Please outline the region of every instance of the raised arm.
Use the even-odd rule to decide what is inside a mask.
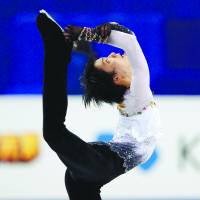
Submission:
[[[74,34],[75,36],[75,40],[82,41],[94,42],[107,44],[123,49],[126,53],[133,68],[135,69],[139,68],[142,69],[148,73],[149,73],[148,66],[144,55],[140,46],[134,33],[127,28],[123,26],[116,23],[107,23],[102,25],[101,25],[94,28],[90,28],[86,27],[82,28],[81,27],[71,26],[71,31],[76,34]]]
[[[126,53],[132,66],[134,70],[139,69],[137,68],[142,69],[149,73],[148,68],[147,62],[140,46],[134,33],[131,34],[115,30],[112,30],[110,35],[107,40],[107,44],[123,49]]]
[[[125,27],[118,24],[112,24],[108,23],[95,28],[91,28],[83,27],[85,28],[77,27],[79,28],[73,26],[71,30],[76,37],[75,40],[80,40],[84,41],[102,43],[107,44],[123,49],[126,53],[129,59],[131,65],[133,69],[132,78],[130,88],[131,95],[125,98],[129,101],[126,105],[126,110],[129,114],[140,111],[149,104],[149,103],[153,98],[152,93],[150,89],[150,79],[148,65],[144,55],[140,46],[134,33]],[[78,34],[74,34],[74,28]]]

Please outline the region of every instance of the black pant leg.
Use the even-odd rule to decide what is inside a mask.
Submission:
[[[43,40],[45,52],[44,53],[45,58],[44,61],[44,75],[43,98],[43,134],[45,139],[49,145],[58,155],[65,165],[78,174],[84,179],[95,180],[103,177],[99,175],[99,172],[102,172],[105,168],[107,164],[106,160],[93,148],[88,144],[72,133],[66,128],[64,124],[67,107],[67,101],[66,80],[67,66],[70,60],[72,44],[64,42],[64,37],[61,29],[56,25],[54,21],[50,20],[46,15],[40,14],[37,20],[37,24]]]
[[[86,182],[74,179],[70,170],[66,170],[65,179],[65,183],[68,194],[70,200],[101,200],[100,191],[100,185],[96,183]]]
[[[101,200],[100,194],[100,190],[102,186],[106,184],[125,172],[125,168],[123,165],[124,161],[117,153],[112,151],[108,143],[100,142],[92,142],[94,143],[90,143],[90,144],[95,150],[99,152],[104,159],[106,159],[107,164],[105,166],[103,170],[99,172],[98,176],[102,176],[102,179],[100,180],[81,179],[75,171],[69,169],[66,171],[65,178],[65,184],[70,200],[80,200],[84,199],[91,200]]]

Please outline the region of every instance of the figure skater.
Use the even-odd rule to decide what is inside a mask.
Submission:
[[[43,41],[44,47],[44,68],[43,103],[43,134],[44,138],[48,144],[56,153],[60,159],[66,166],[65,183],[70,200],[101,200],[100,191],[101,187],[115,178],[132,169],[138,165],[146,161],[151,155],[155,148],[159,132],[159,117],[158,110],[149,86],[150,80],[148,66],[145,58],[134,33],[128,29],[116,23],[108,23],[92,28],[69,26],[64,31],[46,11],[41,10],[37,18],[37,25]],[[119,121],[117,125],[116,132],[112,140],[108,142],[85,142],[65,127],[64,123],[68,104],[67,95],[67,69],[71,58],[72,44],[78,41],[83,41],[104,43],[121,48],[126,52],[123,55],[112,53],[107,57],[100,58],[96,60],[91,60],[85,69],[82,80],[85,91],[83,98],[86,106],[95,101],[98,105],[104,102],[111,104],[117,103],[119,111]],[[92,122],[88,121],[88,125]]]

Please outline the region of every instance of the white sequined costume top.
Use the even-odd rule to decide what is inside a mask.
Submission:
[[[108,39],[108,43],[116,47],[123,49],[126,53],[128,57],[131,64],[133,73],[132,78],[130,89],[127,90],[124,96],[124,101],[122,105],[118,106],[120,113],[119,119],[115,134],[112,141],[112,149],[118,152],[119,155],[125,159],[124,167],[128,170],[145,161],[151,156],[155,147],[157,139],[160,135],[160,118],[158,108],[156,107],[150,87],[150,78],[148,66],[147,62],[140,46],[134,33],[130,34],[114,30],[112,30],[109,38]],[[124,151],[124,145],[128,146],[126,155],[121,151]]]
[[[93,37],[93,41],[106,43],[113,46],[123,49],[127,55],[129,60],[132,67],[132,79],[130,87],[126,92],[124,96],[124,102],[118,106],[119,112],[119,120],[117,125],[116,132],[112,140],[108,143],[113,151],[117,152],[119,156],[124,159],[124,166],[127,171],[140,164],[148,160],[155,148],[157,140],[160,134],[160,121],[159,112],[157,106],[155,105],[153,96],[150,87],[150,78],[148,66],[147,62],[140,46],[134,33],[125,27],[116,24],[110,35],[107,39],[103,41],[96,37],[95,41]]]

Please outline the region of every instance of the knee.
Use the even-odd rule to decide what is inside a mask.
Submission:
[[[96,199],[97,200],[101,200],[100,193],[100,187],[102,187],[94,182],[89,183],[85,181],[81,180],[83,179],[78,179],[74,178],[72,173],[70,170],[66,170],[65,177],[65,183],[66,189],[68,193],[70,199],[77,200],[83,199],[86,200],[92,200]]]
[[[52,134],[52,130],[47,129],[43,129],[43,137],[44,139],[50,147],[54,150],[57,145],[57,138],[55,138],[53,132]]]
[[[76,191],[77,187],[75,181],[72,176],[72,175],[71,171],[67,169],[65,175],[65,186],[67,191],[70,196],[78,191]]]
[[[50,134],[51,136],[50,130],[43,128],[43,136],[44,140],[48,143],[51,142],[52,138],[51,140]]]

